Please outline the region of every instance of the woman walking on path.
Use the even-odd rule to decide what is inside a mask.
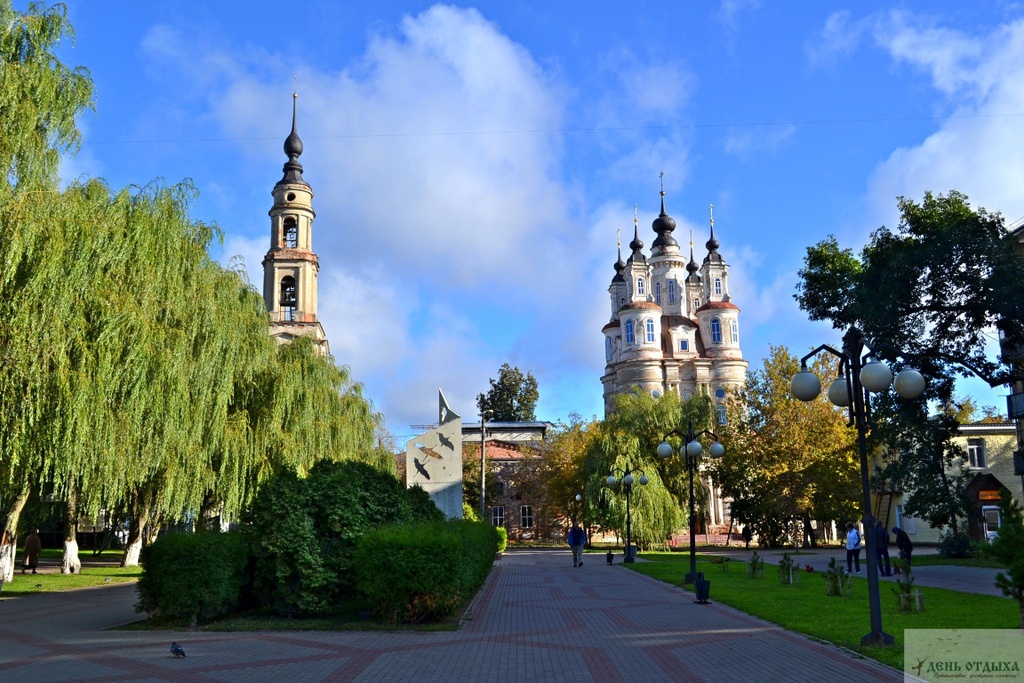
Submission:
[[[853,573],[854,567],[856,567],[856,573],[860,575],[860,566],[859,561],[861,538],[859,531],[856,529],[853,523],[847,523],[847,538],[846,542],[847,556],[848,573]]]
[[[24,550],[24,557],[22,570],[23,575],[27,569],[31,569],[32,574],[36,574],[38,559],[41,553],[41,542],[38,533],[38,529],[34,529],[28,536],[25,541]]]

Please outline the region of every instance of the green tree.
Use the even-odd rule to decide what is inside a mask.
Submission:
[[[538,384],[532,373],[525,374],[518,368],[505,363],[499,370],[498,378],[489,380],[490,388],[487,392],[478,395],[477,404],[480,412],[491,411],[488,420],[502,422],[530,422],[536,420],[535,409],[539,396]]]
[[[905,362],[918,368],[929,380],[922,400],[904,401],[887,394],[873,398],[878,429],[872,436],[871,447],[884,443],[893,461],[881,475],[907,494],[907,512],[928,519],[932,526],[948,524],[955,530],[962,506],[956,483],[943,475],[961,454],[952,441],[958,426],[955,419],[930,420],[927,403],[952,404],[955,378],[975,375],[995,387],[1020,377],[1022,371],[987,356],[986,349],[993,327],[1011,349],[1024,346],[1024,302],[1019,295],[1019,282],[1024,281],[1024,258],[1007,235],[1002,215],[971,208],[965,195],[951,190],[947,196],[926,193],[921,203],[899,198],[901,218],[897,229],[879,228],[858,257],[831,237],[808,249],[795,298],[813,320],[830,320],[838,330],[857,325],[889,361],[896,359],[886,348],[898,349]]]
[[[761,369],[751,373],[739,400],[732,402],[728,424],[721,428],[721,436],[726,445],[725,456],[713,465],[714,476],[724,496],[732,499],[730,507],[734,520],[754,527],[762,544],[777,548],[783,544],[795,520],[799,520],[804,537],[814,546],[816,541],[811,525],[812,520],[850,519],[856,515],[859,485],[859,465],[854,431],[847,428],[845,417],[830,404],[824,395],[806,404],[792,397],[789,381],[800,369],[799,360],[785,348],[773,346]],[[838,363],[834,357],[823,355],[814,358],[811,368],[823,381],[835,377]]]
[[[1000,505],[1002,520],[998,534],[990,546],[991,553],[1006,566],[1007,570],[998,574],[996,578],[996,584],[1005,595],[1017,601],[1020,609],[1021,627],[1024,631],[1024,514],[1020,505],[1014,501],[1009,491],[1004,489],[1001,496]]]
[[[56,51],[62,41],[73,40],[74,31],[67,18],[67,7],[60,3],[48,8],[41,3],[31,2],[25,12],[15,11],[12,0],[0,0],[0,131],[0,199],[6,200],[12,190],[52,190],[56,188],[59,163],[62,152],[75,152],[81,140],[75,119],[92,104],[93,83],[87,70],[82,67],[70,67],[57,58]]]

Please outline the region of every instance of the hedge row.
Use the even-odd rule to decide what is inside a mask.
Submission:
[[[195,626],[199,621],[214,618],[237,607],[242,588],[247,582],[246,569],[249,559],[248,538],[241,533],[200,532],[193,534],[170,534],[143,548],[141,559],[145,570],[137,585],[139,600],[135,609],[156,614],[165,619]]]
[[[355,554],[355,562],[358,588],[377,617],[386,623],[408,622],[412,623],[445,618],[481,587],[489,572],[501,541],[498,531],[491,525],[478,522],[453,521],[438,523],[423,523],[385,527],[365,535],[358,543]]]

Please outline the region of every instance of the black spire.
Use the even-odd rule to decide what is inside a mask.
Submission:
[[[678,243],[671,234],[676,228],[676,222],[666,213],[665,202],[665,193],[662,180],[662,187],[660,192],[661,198],[661,211],[659,216],[653,221],[652,226],[654,230],[658,235],[652,245],[652,250],[659,250],[665,247],[677,247]]]
[[[632,252],[629,258],[629,262],[637,261],[642,262],[646,262],[646,258],[642,252],[644,245],[643,241],[639,239],[638,228],[638,221],[635,217],[634,224],[634,237],[629,245]]]
[[[626,264],[623,260],[621,254],[621,243],[618,248],[618,258],[614,266],[615,271],[616,273],[612,280],[613,283],[620,282],[625,282],[622,273],[626,267]]]
[[[293,115],[291,132],[285,140],[283,148],[285,153],[288,157],[288,161],[283,166],[284,175],[280,182],[285,183],[299,183],[306,184],[301,174],[303,169],[301,164],[298,160],[303,150],[303,144],[297,132],[296,125],[297,93],[293,93]]]
[[[717,251],[720,245],[719,241],[715,238],[714,231],[713,204],[709,205],[710,221],[710,237],[706,244],[709,254],[705,257],[704,262],[720,262],[723,260],[721,256]]]

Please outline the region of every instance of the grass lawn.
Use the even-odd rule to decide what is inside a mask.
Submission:
[[[780,584],[776,566],[765,564],[763,579],[747,579],[745,562],[731,561],[727,573],[721,564],[711,564],[706,556],[698,556],[697,568],[711,583],[710,599],[817,639],[837,644],[903,671],[903,635],[905,629],[984,628],[1018,629],[1021,625],[1017,603],[1005,598],[963,593],[935,588],[921,588],[925,612],[898,612],[894,586],[884,582],[880,589],[883,630],[895,637],[895,645],[888,648],[862,647],[859,641],[870,629],[866,578],[853,577],[851,595],[844,597],[826,597],[824,573],[801,573],[799,582],[793,586]],[[689,556],[673,553],[643,553],[641,557],[652,561],[627,565],[631,569],[674,585],[680,585],[689,568]]]
[[[956,566],[967,566],[1000,569],[1006,569],[1004,565],[992,558],[981,557],[957,558],[946,558],[935,555],[912,555],[912,562],[914,567],[923,566],[949,565]]]
[[[142,567],[123,568],[112,566],[110,567],[84,567],[80,574],[66,575],[56,573],[34,574],[20,574],[20,568],[16,569],[13,582],[4,583],[0,597],[13,597],[45,592],[54,592],[116,583],[135,582],[142,576]]]

